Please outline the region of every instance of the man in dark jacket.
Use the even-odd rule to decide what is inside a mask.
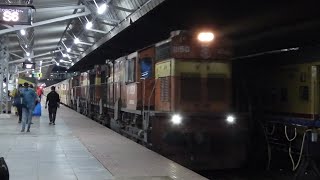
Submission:
[[[21,101],[23,102],[22,109],[22,128],[21,132],[23,132],[25,131],[25,127],[27,124],[27,132],[30,132],[30,128],[32,123],[32,115],[35,105],[36,99],[37,101],[37,96],[34,90],[30,88],[28,83],[24,83],[24,88],[21,90],[21,94],[20,94],[23,100]]]
[[[47,108],[47,103],[49,107],[48,109],[49,113],[50,124],[49,122],[50,126],[51,124],[55,125],[55,122],[57,109],[59,106],[60,101],[59,94],[55,91],[55,87],[53,85],[51,88],[51,91],[47,96],[45,108]]]

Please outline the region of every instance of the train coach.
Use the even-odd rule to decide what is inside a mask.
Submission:
[[[230,59],[232,53],[229,41],[215,37],[210,33],[201,33],[182,31],[173,31],[170,38],[114,60],[107,60],[104,65],[97,65],[91,70],[69,79],[63,81],[55,85],[63,103],[120,133],[185,166],[195,169],[222,169],[243,167],[247,161],[248,126],[247,117],[233,111],[232,100],[232,69]]]
[[[253,57],[233,64],[234,69],[238,70],[234,74],[237,83],[245,87],[238,97],[246,97],[241,99],[242,105],[251,108],[252,119],[262,125],[261,130],[264,134],[266,141],[261,141],[261,146],[267,145],[268,167],[270,168],[287,170],[295,172],[295,178],[305,179],[305,174],[316,174],[319,178],[320,172],[315,165],[319,163],[320,155],[319,157],[320,144],[318,137],[320,130],[320,123],[319,119],[320,109],[320,103],[319,99],[320,95],[320,65],[318,56],[315,55],[318,51],[317,47],[303,47],[299,48],[286,49],[271,53],[266,53],[257,57]]]

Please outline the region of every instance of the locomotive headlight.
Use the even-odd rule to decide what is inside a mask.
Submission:
[[[211,32],[200,32],[198,35],[198,40],[201,42],[210,42],[214,40],[214,34]]]
[[[177,125],[181,124],[182,120],[182,119],[181,115],[177,114],[174,114],[171,119],[171,122],[176,125]]]
[[[234,124],[236,122],[236,118],[232,115],[228,115],[226,119],[227,123],[230,124]]]

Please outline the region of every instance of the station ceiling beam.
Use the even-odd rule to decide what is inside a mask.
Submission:
[[[39,26],[53,23],[63,21],[70,19],[77,18],[77,17],[86,16],[92,13],[90,11],[86,11],[86,12],[79,13],[66,16],[55,18],[38,22],[34,23],[30,26],[17,26],[2,30],[0,30],[0,35],[5,34],[10,32],[19,31],[19,30],[28,28],[35,27]]]
[[[27,59],[32,58],[36,58],[48,55],[51,55],[52,53],[61,52],[58,50],[54,50],[56,51],[44,53],[32,56],[30,56],[19,59],[13,61],[9,61],[9,64],[15,64],[25,62]]]
[[[44,8],[36,9],[36,13],[43,13],[51,11],[60,11],[65,10],[80,9],[84,9],[87,7],[84,5],[79,5],[75,6],[68,6],[60,7]]]
[[[136,11],[135,10],[121,7],[114,5],[112,5],[111,3],[107,5],[115,9],[123,11],[132,13]]]
[[[10,52],[10,54],[19,58],[24,58],[12,52]]]

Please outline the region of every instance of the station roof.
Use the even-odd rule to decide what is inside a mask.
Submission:
[[[36,62],[38,68],[41,62],[42,66],[42,70],[45,79],[52,70],[65,70],[84,57],[92,50],[110,39],[129,26],[135,21],[151,10],[164,0],[33,0],[0,0],[0,4],[7,5],[13,5],[34,6],[35,10],[34,13],[33,24],[20,26],[19,25],[11,26],[0,23],[0,35],[9,35],[9,49],[11,57],[10,64],[19,66],[21,71],[21,62],[30,61]],[[88,22],[92,22],[92,27],[88,29],[85,28]],[[81,42],[75,43],[76,37]],[[24,29],[24,33],[20,32]],[[56,66],[59,62],[59,67]]]
[[[242,56],[276,49],[319,44],[320,38],[318,34],[320,27],[319,12],[315,1],[304,2],[300,1],[235,1],[227,0],[223,1],[201,0],[94,0],[36,0],[32,3],[36,9],[33,27],[28,27],[35,29],[29,34],[35,34],[29,38],[29,44],[33,39],[32,46],[33,58],[37,63],[41,60],[48,65],[41,70],[50,73],[54,69],[64,71],[63,66],[70,71],[84,71],[92,68],[94,64],[102,64],[107,59],[112,59],[122,56],[169,37],[170,32],[174,30],[187,29],[209,28],[213,29],[216,35],[225,36],[233,40],[235,47],[235,56]],[[0,36],[4,32],[9,35],[10,41],[9,48],[11,53],[12,61],[25,60],[24,42],[19,34],[19,30],[26,27],[15,27],[15,31],[10,29],[13,27],[0,26]],[[56,62],[51,60],[58,61],[62,58],[69,62],[68,57],[62,57],[62,53],[67,55],[67,48],[72,49],[68,54],[74,64],[61,62],[59,68],[55,66]],[[106,12],[101,15],[97,14],[97,7],[101,7],[105,2],[108,6]],[[93,21],[93,26],[91,30],[86,30],[85,26],[88,21]],[[12,2],[15,0],[0,0],[0,4]],[[81,43],[75,44],[74,39],[78,37]]]

